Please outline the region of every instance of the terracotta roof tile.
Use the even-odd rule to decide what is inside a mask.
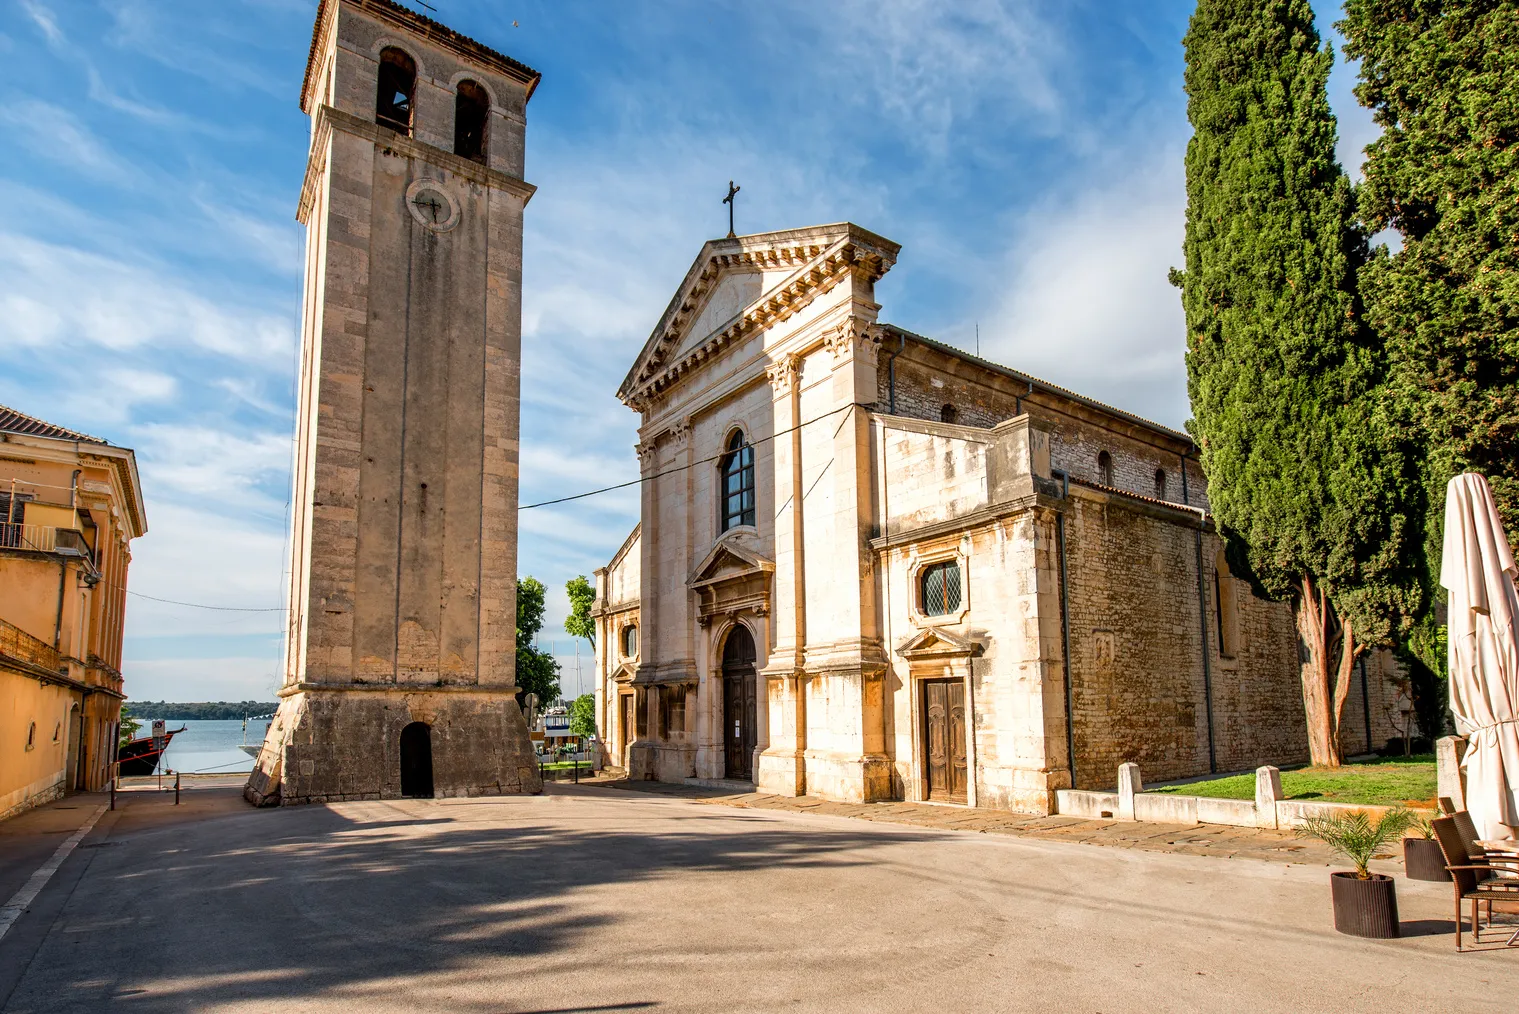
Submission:
[[[108,441],[47,422],[0,404],[0,432],[7,432],[44,437],[88,442],[108,445]]]

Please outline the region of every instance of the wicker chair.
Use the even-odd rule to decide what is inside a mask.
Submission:
[[[1491,924],[1491,905],[1493,901],[1519,903],[1519,880],[1497,874],[1511,870],[1519,871],[1519,859],[1510,861],[1489,854],[1484,860],[1474,862],[1469,851],[1474,838],[1468,839],[1462,834],[1457,817],[1438,817],[1431,822],[1453,880],[1455,895],[1456,943],[1458,952],[1462,950],[1462,902],[1471,901],[1472,942],[1481,944],[1478,903],[1485,903],[1490,928]],[[1507,947],[1519,942],[1519,930],[1507,940]]]

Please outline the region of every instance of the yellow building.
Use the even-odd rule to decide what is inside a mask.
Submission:
[[[124,694],[120,672],[130,540],[147,532],[134,452],[0,406],[0,819],[76,790],[96,790],[107,786]]]

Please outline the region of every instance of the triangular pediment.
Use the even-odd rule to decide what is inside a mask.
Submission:
[[[733,539],[717,542],[692,571],[687,586],[693,589],[718,584],[726,581],[773,573],[775,566],[774,562],[743,546]]]
[[[965,656],[979,654],[982,649],[981,642],[960,635],[941,627],[929,626],[924,628],[897,648],[897,653],[910,660]]]
[[[734,340],[792,315],[851,271],[863,271],[874,281],[892,267],[900,246],[848,222],[708,241],[699,253],[621,385],[617,397],[640,411],[650,394],[660,390]]]

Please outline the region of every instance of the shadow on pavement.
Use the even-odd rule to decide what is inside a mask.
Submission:
[[[405,811],[386,805],[373,822],[346,819],[339,811],[320,806],[264,811],[126,834],[120,847],[94,850],[84,878],[12,995],[6,1010],[88,1009],[129,999],[133,1011],[203,1009],[222,1003],[322,997],[364,1005],[387,983],[478,967],[480,959],[541,955],[591,943],[617,923],[617,911],[581,903],[570,918],[567,895],[601,886],[704,870],[739,875],[756,869],[865,866],[861,855],[886,843],[877,830],[808,830],[804,837],[766,821],[751,828],[696,818],[661,818],[655,830],[623,828],[624,820],[554,827],[551,814],[506,806],[495,812],[408,802],[419,814],[415,821],[392,819]],[[452,995],[451,1009],[518,1010],[530,1007],[536,991],[523,981],[520,989],[478,1005]],[[585,1010],[635,1009],[659,1004],[653,999]],[[510,965],[496,964],[495,975],[510,982]],[[894,834],[896,843],[927,836]]]

